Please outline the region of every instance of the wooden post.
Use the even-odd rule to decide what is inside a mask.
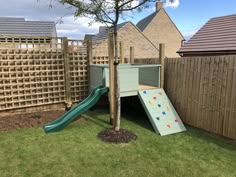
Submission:
[[[120,60],[121,64],[124,64],[125,63],[124,58],[124,52],[123,43],[124,42],[120,41]]]
[[[92,63],[92,40],[90,39],[88,40],[87,41],[87,61],[88,59],[87,64],[87,73],[88,81],[89,91],[90,89],[90,66]]]
[[[115,79],[114,67],[114,34],[112,33],[110,33],[108,37],[108,47],[109,63],[109,93],[110,109],[110,123],[113,124],[115,113],[115,92],[114,83]]]
[[[71,91],[70,74],[70,66],[69,66],[70,64],[68,54],[69,53],[68,46],[68,40],[65,36],[63,39],[63,48],[64,64],[64,73],[65,77],[64,75],[65,85],[65,97],[66,109],[69,109],[72,105],[71,95]]]
[[[132,45],[130,48],[130,63],[133,64],[134,62],[134,47]]]
[[[165,53],[165,44],[161,43],[159,45],[159,58],[161,66],[161,88],[164,88],[164,67]]]

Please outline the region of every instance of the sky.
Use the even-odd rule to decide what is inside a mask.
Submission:
[[[91,20],[84,18],[75,18],[73,14],[74,9],[62,5],[55,0],[53,0],[52,7],[49,7],[51,0],[0,0],[0,17],[22,17],[27,20],[31,20],[38,21],[36,20],[47,21],[53,21],[58,24],[56,25],[57,29],[58,36],[71,38],[76,39],[83,39],[85,34],[94,34],[98,33],[98,29],[101,24],[95,23],[92,26],[87,23]],[[205,24],[210,18],[228,15],[236,14],[236,0],[175,0],[173,4],[167,3],[165,5],[165,9],[172,20],[183,35],[187,40]],[[131,21],[135,24],[140,20],[149,15],[155,11],[155,4],[153,4],[151,8],[144,10],[140,13],[130,14],[132,13],[127,14],[126,21]]]

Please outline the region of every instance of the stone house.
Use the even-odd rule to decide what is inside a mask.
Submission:
[[[165,43],[166,47],[166,57],[178,57],[177,51],[181,46],[182,42],[184,38],[176,26],[163,8],[163,4],[158,0],[156,4],[156,11],[150,15],[138,22],[136,26],[131,22],[126,22],[118,25],[118,41],[123,41],[125,51],[124,54],[126,58],[129,58],[129,50],[132,45],[134,48],[134,58],[142,58],[140,59],[149,58],[159,58],[159,43]],[[94,55],[99,56],[103,55],[107,55],[107,44],[108,40],[107,38],[109,31],[109,27],[100,27],[98,34],[94,36],[86,35],[84,39],[92,38],[94,46]]]
[[[154,45],[158,47],[160,42],[161,43],[165,43],[166,47],[166,56],[169,57],[176,57],[180,56],[176,53],[181,46],[184,40],[183,36],[169,16],[163,7],[163,3],[158,0],[156,3],[156,11],[150,15],[146,17],[137,23],[137,26],[143,33]]]
[[[130,47],[133,46],[134,48],[134,57],[137,58],[158,58],[159,54],[158,48],[131,22],[125,22],[118,25],[118,41],[122,41],[123,42],[124,50],[124,56],[125,58],[129,58],[130,54]],[[100,27],[99,32],[98,34],[92,37],[93,43],[94,48],[93,53],[94,56],[107,56],[108,52],[108,34],[112,29],[105,27],[101,26],[103,27]]]
[[[194,34],[190,40],[181,47],[178,51],[179,55],[184,57],[199,56],[206,56],[225,55],[229,55],[236,54],[236,14],[232,15],[231,15],[213,18],[208,21],[199,31]]]

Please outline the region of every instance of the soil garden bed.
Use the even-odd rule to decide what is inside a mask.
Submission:
[[[45,111],[34,113],[16,114],[9,114],[1,115],[0,118],[0,131],[4,131],[14,129],[22,128],[41,127],[45,124],[54,120],[58,118],[66,112],[63,110],[54,110],[52,111]]]
[[[66,112],[63,110],[55,110],[51,111],[45,111],[32,113],[12,114],[8,114],[2,113],[0,116],[0,131],[5,131],[15,129],[24,128],[41,127],[47,123],[48,123],[58,118],[64,114]],[[120,143],[128,143],[133,140],[137,140],[137,136],[133,133],[125,129],[120,129],[120,131],[115,131],[112,129],[107,129],[97,134],[98,138],[106,142],[119,144]],[[74,121],[83,120],[83,117],[79,117]]]

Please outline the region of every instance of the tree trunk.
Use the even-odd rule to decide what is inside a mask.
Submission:
[[[118,44],[117,29],[117,25],[118,24],[114,25],[114,43],[115,53],[114,70],[114,76],[115,82],[114,80],[115,88],[115,110],[114,124],[113,124],[115,131],[119,131],[120,129],[120,114],[121,110],[120,99],[120,88],[119,71],[119,67],[118,50]]]

